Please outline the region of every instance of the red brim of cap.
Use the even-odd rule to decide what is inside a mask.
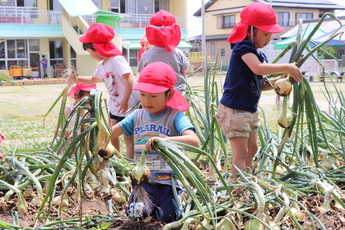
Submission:
[[[89,34],[87,34],[83,35],[84,36],[79,37],[79,41],[83,43],[92,43],[92,39],[90,38]]]
[[[162,86],[158,86],[153,84],[140,82],[133,87],[133,90],[137,90],[142,91],[149,93],[156,94],[164,92],[170,89]]]
[[[77,83],[77,84],[71,88],[67,94],[68,97],[70,97],[74,98],[74,95],[80,90],[86,91],[90,92],[92,89],[96,89],[96,85],[94,84],[86,84],[78,82]]]
[[[279,33],[285,31],[277,24],[273,24],[275,25],[270,25],[256,26],[256,28],[268,33]]]

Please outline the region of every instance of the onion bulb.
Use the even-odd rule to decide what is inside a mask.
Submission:
[[[304,212],[297,209],[293,207],[293,208],[290,209],[291,214],[297,218],[297,220],[301,221],[302,220],[304,219],[306,215],[305,214]]]
[[[133,183],[133,184],[140,185],[147,183],[148,183],[149,179],[151,174],[149,169],[146,165],[146,155],[147,151],[145,149],[141,154],[140,159],[136,166],[133,168],[132,169],[130,173],[130,177]]]
[[[114,146],[109,142],[106,147],[107,148],[99,148],[98,153],[98,155],[105,159],[109,159],[110,158],[114,155],[116,151]]]
[[[252,220],[250,220],[246,222],[244,226],[244,230],[260,230],[264,229],[263,226],[258,220],[254,219]]]
[[[291,81],[289,77],[281,79],[275,81],[274,86],[275,92],[280,96],[286,96],[290,94],[292,90],[292,85]]]

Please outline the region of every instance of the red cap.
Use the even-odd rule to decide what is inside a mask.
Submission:
[[[90,89],[96,89],[96,85],[94,84],[86,84],[79,82],[77,82],[76,85],[71,88],[68,93],[67,96],[75,98],[74,97],[74,95],[80,90],[86,91],[89,92],[92,90]]]
[[[283,32],[283,29],[278,25],[275,12],[272,8],[265,4],[260,2],[257,2],[250,4],[243,9],[240,14],[241,21],[235,25],[228,38],[228,43],[236,43],[245,39],[246,35],[247,37],[248,26],[253,26],[262,31],[269,33],[278,33]]]
[[[149,93],[156,94],[164,92],[170,89],[174,90],[174,94],[172,98],[167,102],[167,105],[178,110],[183,112],[189,110],[189,103],[178,90],[174,89],[174,86],[176,81],[176,75],[173,69],[168,65],[162,62],[156,62],[148,64],[146,67],[144,67],[139,76],[138,83],[132,89],[137,90],[143,91]]]
[[[148,48],[147,49],[148,41],[147,37],[145,34],[140,40],[140,44],[142,48],[139,50],[138,55],[138,60],[141,60],[142,55]]]
[[[146,28],[146,33],[149,43],[155,46],[164,47],[167,51],[171,51],[175,49],[178,45],[181,39],[181,32],[180,25],[176,24],[176,20],[174,16],[170,13],[161,9],[160,11],[154,14],[150,19],[150,26]]]
[[[114,28],[102,23],[93,23],[89,28],[86,34],[80,37],[79,41],[83,43],[93,43],[94,47],[99,54],[104,57],[110,57],[115,56],[122,55],[122,53],[114,44],[111,40],[113,39],[115,35]]]
[[[0,143],[2,143],[5,139],[5,138],[0,132]]]

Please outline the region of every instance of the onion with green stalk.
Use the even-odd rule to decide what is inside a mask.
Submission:
[[[274,86],[275,92],[280,96],[287,96],[291,93],[292,89],[292,80],[289,75],[288,77],[280,79],[279,78],[276,82],[275,80]]]
[[[140,158],[136,166],[135,166],[131,169],[130,176],[132,183],[134,187],[132,194],[132,198],[134,202],[134,205],[142,204],[143,206],[141,210],[145,213],[138,213],[134,214],[134,216],[129,215],[132,217],[137,218],[138,216],[137,215],[143,216],[144,214],[149,215],[150,213],[151,208],[153,204],[152,203],[147,192],[146,191],[143,186],[144,184],[148,183],[150,176],[150,171],[148,167],[146,165],[146,156],[149,151],[145,149],[145,150],[142,151]]]
[[[148,183],[150,176],[150,171],[148,167],[146,165],[146,155],[148,151],[149,150],[143,150],[141,154],[140,159],[137,165],[131,169],[130,176],[131,179],[133,184],[136,185],[142,185]]]

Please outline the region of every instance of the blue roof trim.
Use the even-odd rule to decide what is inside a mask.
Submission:
[[[62,27],[59,25],[23,25],[17,24],[19,25],[0,24],[0,33],[2,38],[30,38],[51,37],[63,37],[62,31]]]

